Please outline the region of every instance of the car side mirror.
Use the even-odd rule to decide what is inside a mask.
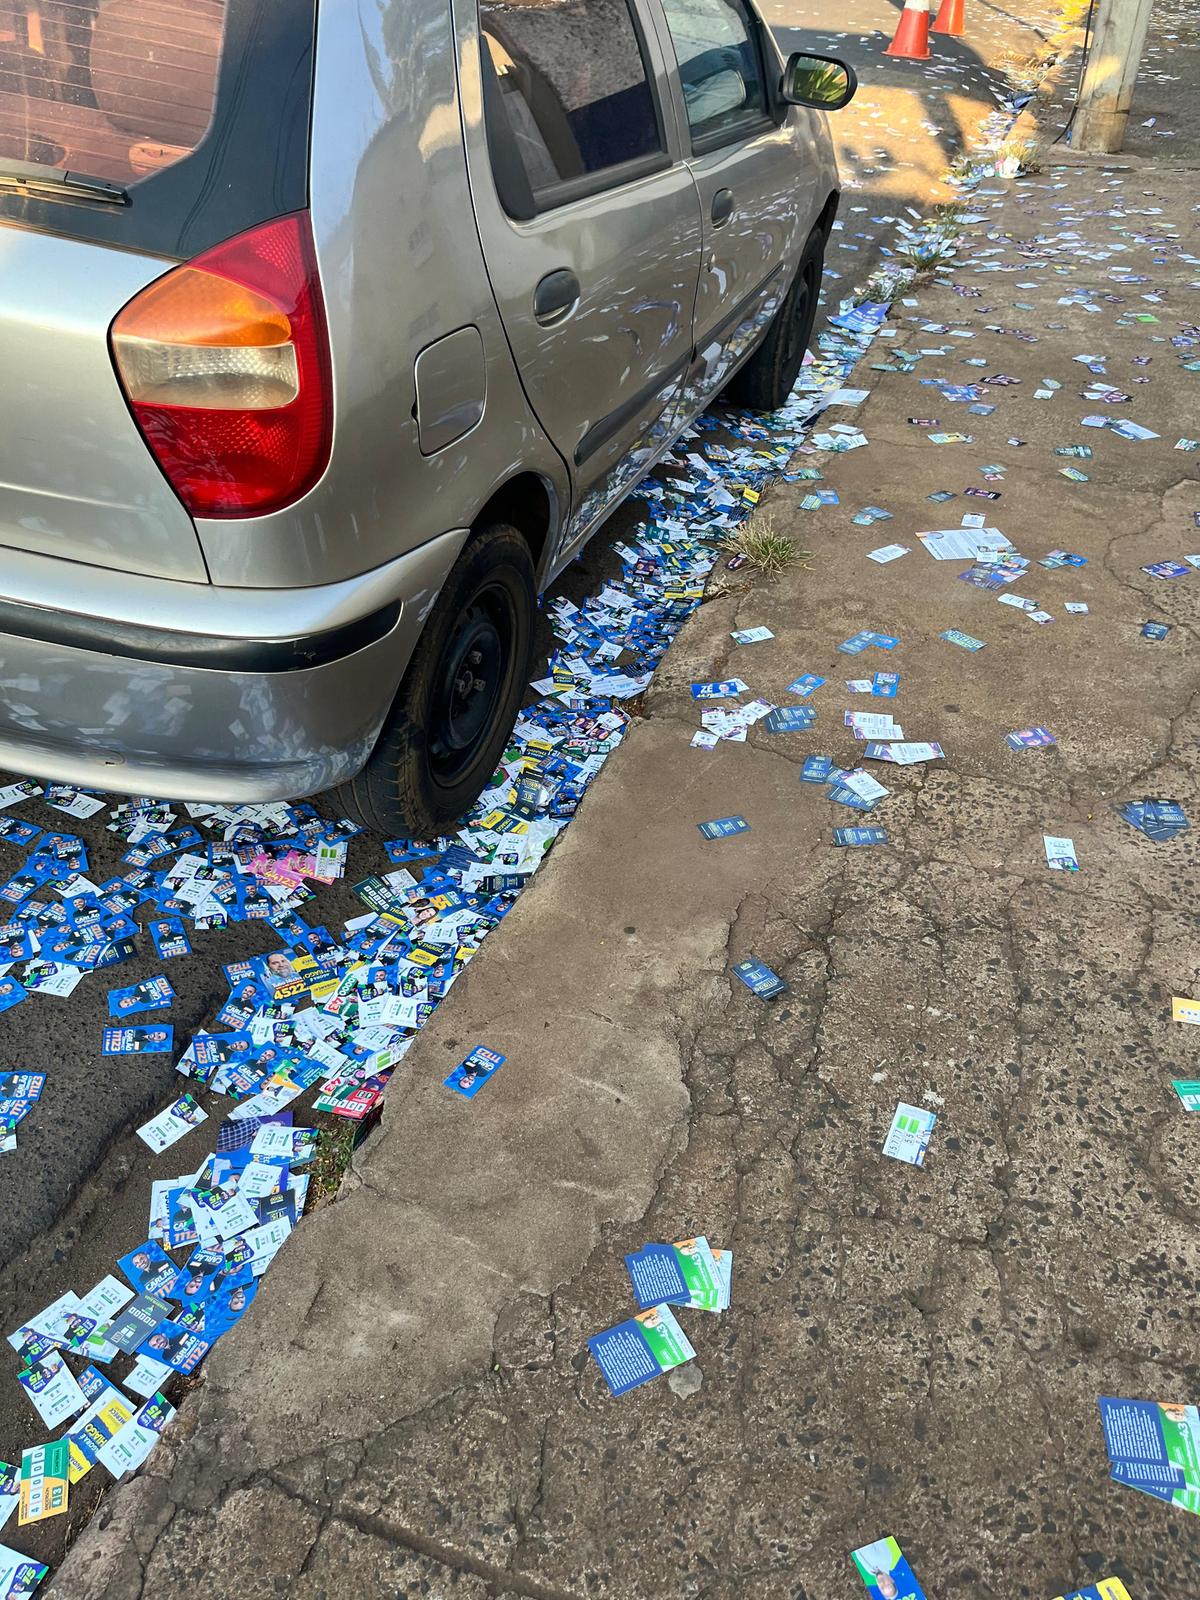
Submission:
[[[785,103],[830,111],[841,109],[853,98],[857,88],[857,75],[848,64],[836,58],[795,52],[787,59],[780,87],[781,97]]]

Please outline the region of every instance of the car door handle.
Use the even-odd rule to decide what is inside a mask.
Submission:
[[[714,226],[723,226],[732,216],[734,205],[734,198],[731,190],[727,188],[722,188],[715,193],[712,200],[710,212],[711,220]]]
[[[570,269],[559,269],[546,275],[538,283],[533,294],[533,311],[536,322],[543,325],[551,324],[560,320],[575,307],[580,298],[581,290],[579,280]]]

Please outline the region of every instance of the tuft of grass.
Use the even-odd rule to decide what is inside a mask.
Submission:
[[[1035,140],[1020,140],[1009,138],[1001,142],[997,154],[997,164],[1016,163],[1023,173],[1039,173],[1042,169],[1039,159],[1039,146]]]
[[[809,559],[810,553],[801,549],[796,540],[781,531],[771,516],[761,513],[721,541],[721,548],[728,555],[744,555],[750,565],[767,575],[775,575]]]
[[[352,1156],[357,1125],[348,1119],[338,1118],[335,1126],[325,1126],[320,1129],[316,1154],[313,1159],[309,1201],[310,1207],[336,1195]]]
[[[955,198],[941,202],[934,206],[931,216],[931,223],[938,232],[950,235],[960,234],[965,225],[964,219],[969,214],[970,208],[967,202],[961,198]]]
[[[978,164],[976,158],[965,152],[961,152],[952,161],[947,171],[947,179],[962,183],[970,183],[976,175]]]

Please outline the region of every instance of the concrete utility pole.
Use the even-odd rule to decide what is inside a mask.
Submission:
[[[1151,14],[1152,0],[1098,0],[1095,25],[1072,133],[1072,146],[1082,151],[1114,153],[1122,148],[1131,102]]]

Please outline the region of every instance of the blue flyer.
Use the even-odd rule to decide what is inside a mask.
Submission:
[[[616,1397],[693,1358],[695,1353],[669,1307],[663,1305],[641,1312],[634,1317],[588,1339],[588,1346],[612,1393]]]
[[[1170,630],[1170,625],[1154,621],[1146,621],[1140,630],[1142,636],[1153,641],[1161,641],[1166,638]]]
[[[167,916],[150,920],[149,929],[156,953],[161,960],[191,954],[191,948],[182,920],[177,916]]]
[[[208,1352],[211,1342],[181,1324],[168,1320],[160,1323],[140,1347],[141,1352],[185,1375],[191,1372]]]
[[[830,757],[822,755],[813,755],[806,758],[799,773],[800,781],[809,783],[820,784],[827,782],[833,772],[833,763]]]
[[[873,1600],[925,1600],[924,1593],[912,1572],[895,1539],[890,1537],[878,1540],[854,1551],[852,1557],[859,1575]]]
[[[1193,1510],[1200,1508],[1200,1411],[1196,1406],[1123,1399],[1101,1396],[1099,1403],[1105,1442],[1114,1480]]]
[[[456,1067],[443,1084],[466,1098],[473,1098],[494,1073],[505,1063],[506,1057],[485,1047],[476,1046],[464,1061]]]
[[[861,847],[885,844],[889,841],[885,829],[870,827],[845,827],[833,829],[833,844],[839,847]]]
[[[763,963],[754,959],[746,959],[736,964],[732,969],[735,975],[760,998],[770,999],[787,990],[789,985]]]
[[[692,683],[691,688],[692,697],[697,700],[709,700],[735,697],[747,689],[748,685],[738,678],[728,680],[720,680],[702,683]]]
[[[816,716],[815,710],[807,707],[788,707],[773,709],[762,722],[765,731],[772,734],[806,730],[813,726]]]
[[[852,655],[860,654],[874,642],[874,634],[868,630],[857,633],[836,646],[837,650],[841,653]]]
[[[811,673],[806,673],[799,677],[787,686],[788,691],[802,698],[808,698],[815,690],[826,682],[824,678]]]
[[[750,830],[750,826],[742,816],[733,816],[724,818],[715,819],[697,824],[699,830],[705,838],[709,840],[731,836]]]
[[[0,1098],[36,1102],[44,1089],[48,1077],[45,1073],[37,1071],[0,1072]]]
[[[108,1056],[136,1054],[170,1053],[173,1048],[173,1026],[116,1027],[103,1029],[102,1054]]]
[[[114,1017],[132,1015],[147,1011],[158,1010],[170,1005],[175,997],[173,988],[165,976],[156,976],[142,981],[134,985],[109,991],[108,998],[109,1015]]]
[[[624,1259],[635,1297],[641,1310],[660,1304],[689,1305],[691,1300],[691,1289],[682,1271],[675,1247],[666,1244],[648,1243],[639,1250],[626,1255]]]
[[[118,1260],[118,1265],[127,1279],[139,1293],[164,1298],[175,1298],[177,1287],[185,1276],[156,1240],[148,1240]]]
[[[0,978],[0,1013],[5,1012],[25,1000],[29,992],[23,984],[14,977],[10,975]],[[47,978],[58,970],[51,966]],[[30,977],[30,969],[26,968],[26,976]]]

